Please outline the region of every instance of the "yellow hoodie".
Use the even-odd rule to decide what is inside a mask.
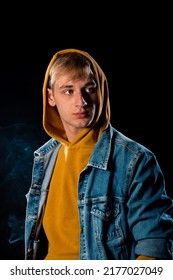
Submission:
[[[108,124],[110,120],[110,110],[108,86],[106,77],[101,69],[94,59],[87,53],[83,51],[75,49],[67,49],[58,52],[54,55],[48,66],[45,76],[43,87],[43,126],[48,135],[60,141],[62,145],[58,153],[56,162],[50,185],[48,197],[43,220],[43,226],[49,242],[48,253],[45,259],[68,259],[70,260],[79,259],[80,245],[80,223],[78,213],[78,207],[77,203],[78,199],[78,182],[80,173],[85,167],[90,157],[96,143],[101,134]],[[91,62],[95,70],[98,87],[98,92],[99,108],[97,112],[96,120],[92,128],[84,128],[82,132],[71,142],[68,142],[61,120],[56,109],[48,104],[47,97],[47,87],[50,70],[58,54],[66,52],[78,52],[88,58]]]

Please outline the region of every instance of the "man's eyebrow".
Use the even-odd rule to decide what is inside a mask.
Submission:
[[[85,86],[92,85],[97,86],[97,84],[95,80],[93,80],[87,83],[86,84]]]
[[[94,81],[90,81],[83,86],[84,87],[92,85],[93,86],[97,86],[97,83],[93,80]],[[73,85],[63,85],[58,88],[60,89],[66,89],[73,88]]]
[[[59,89],[70,88],[74,87],[72,86],[74,85],[63,85],[59,87]]]

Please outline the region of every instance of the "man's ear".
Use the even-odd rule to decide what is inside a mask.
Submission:
[[[56,105],[55,102],[55,101],[52,89],[48,88],[47,90],[48,98],[48,102],[50,106],[54,107]]]

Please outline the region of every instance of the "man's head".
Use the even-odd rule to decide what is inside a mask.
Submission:
[[[48,101],[49,105],[56,108],[58,112],[64,127],[68,140],[72,141],[75,137],[78,134],[85,128],[90,126],[93,122],[96,114],[98,99],[97,89],[97,85],[92,65],[88,59],[84,56],[79,53],[75,52],[68,52],[70,53],[59,54],[53,64],[50,70],[49,80],[48,85]]]
[[[46,132],[51,136],[59,140],[68,138],[68,140],[72,139],[83,130],[82,135],[86,134],[90,130],[96,126],[97,128],[106,127],[110,119],[109,91],[106,76],[96,61],[87,52],[76,49],[66,49],[57,52],[52,58],[47,68],[43,85],[43,125]]]

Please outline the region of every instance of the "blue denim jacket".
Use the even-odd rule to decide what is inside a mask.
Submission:
[[[97,143],[86,167],[80,174],[78,188],[78,205],[81,231],[80,236],[80,260],[118,260],[135,259],[137,255],[143,255],[150,256],[162,259],[172,259],[173,253],[172,254],[173,221],[171,214],[173,215],[173,206],[172,199],[166,195],[164,182],[164,178],[154,154],[145,147],[128,138],[109,125],[102,134]],[[52,138],[35,152],[31,187],[27,195],[27,201],[25,231],[25,259],[36,259],[41,245],[41,231],[43,214],[48,191],[51,174],[53,169],[57,153],[61,145],[58,141]]]

